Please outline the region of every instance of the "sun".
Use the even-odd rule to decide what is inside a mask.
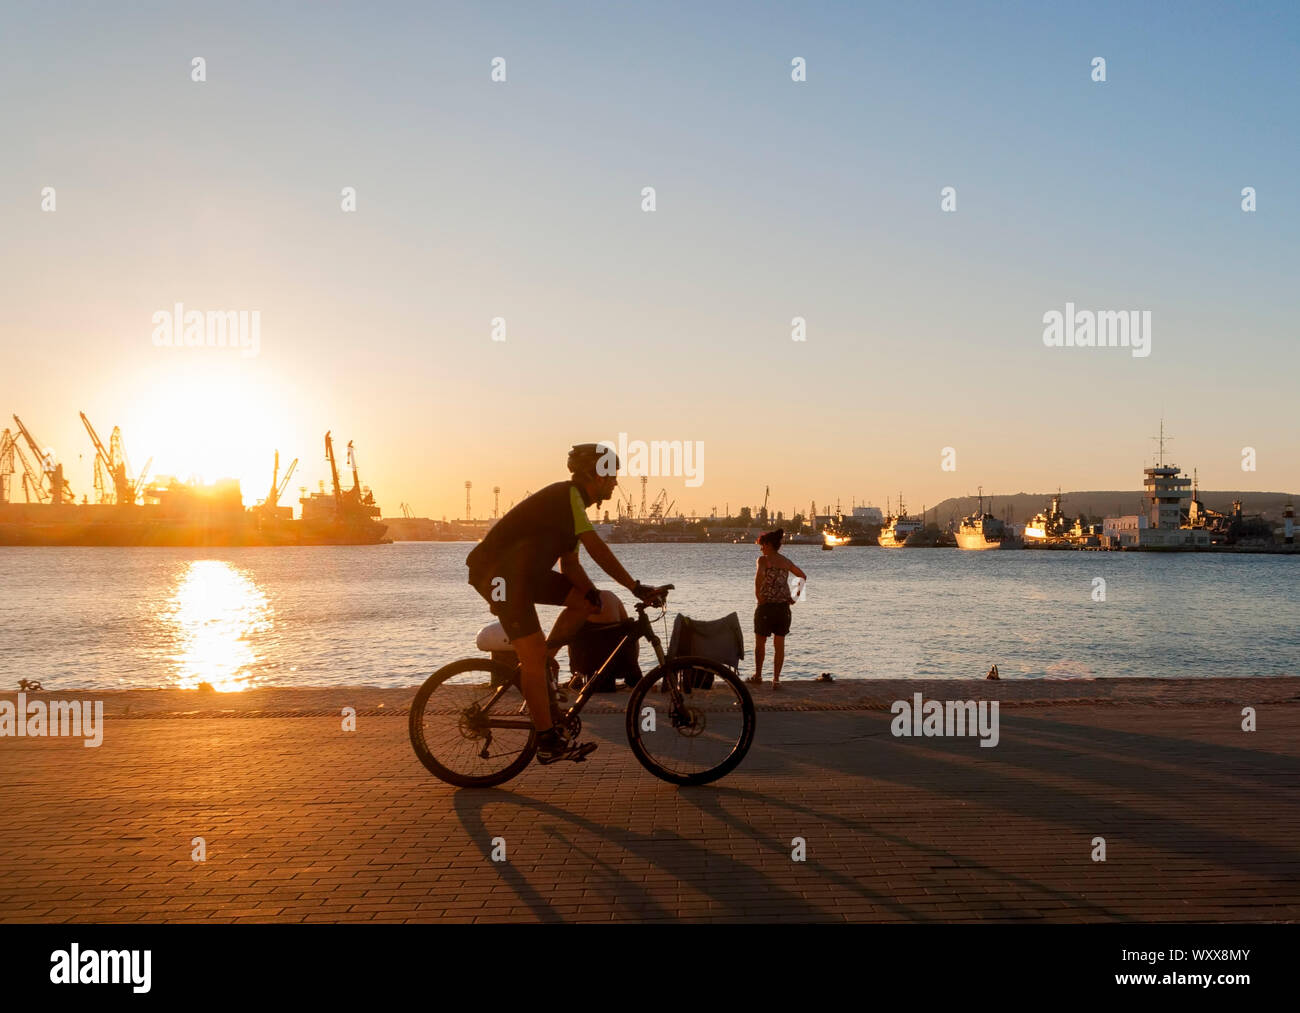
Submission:
[[[148,458],[152,458],[148,479],[170,476],[185,481],[211,482],[229,477],[239,480],[245,504],[251,504],[264,497],[270,484],[273,456],[277,447],[297,457],[298,427],[292,424],[282,391],[277,395],[269,383],[244,369],[217,361],[173,367],[155,375],[122,414],[122,432],[136,474]]]

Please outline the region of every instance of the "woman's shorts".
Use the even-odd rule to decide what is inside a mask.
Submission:
[[[784,637],[788,635],[791,623],[791,609],[788,604],[778,603],[762,603],[757,606],[754,615],[754,632],[757,637],[778,636]]]

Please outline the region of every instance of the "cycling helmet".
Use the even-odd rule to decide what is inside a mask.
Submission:
[[[607,444],[588,443],[575,445],[570,450],[567,461],[568,470],[573,475],[582,475],[605,476],[616,475],[621,467],[621,463],[613,447]]]

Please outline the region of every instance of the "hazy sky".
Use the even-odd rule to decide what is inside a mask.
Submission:
[[[610,438],[702,441],[704,485],[651,479],[687,510],[760,503],[769,484],[774,510],[898,496],[915,506],[966,493],[1138,487],[1163,410],[1176,464],[1199,468],[1203,488],[1300,490],[1296,410],[1300,221],[1297,195],[1300,14],[1295,4],[896,3],[8,4],[0,47],[0,412],[18,414],[64,461],[77,494],[90,491],[92,452],[76,413],[85,409],[104,439],[120,424],[135,468],[153,455],[155,473],[239,476],[249,503],[266,492],[274,449],[303,459],[293,487],[326,477],[321,434],[356,440],[362,474],[387,514],[463,515],[465,480],[475,482],[475,514],[489,514],[491,486],[502,486],[502,506],[561,476],[569,443]],[[152,315],[179,302],[189,309],[261,311],[261,352],[154,347]],[[1083,310],[1150,310],[1152,350],[1044,347],[1044,314],[1070,301]],[[807,341],[791,340],[792,317],[807,319]],[[956,188],[957,211],[941,211],[940,191]],[[1257,211],[1242,211],[1242,188],[1256,188]],[[1245,446],[1256,448],[1257,472],[1241,471]],[[506,82],[491,81],[493,57],[506,59]],[[793,58],[806,59],[806,82],[791,81]],[[506,341],[492,341],[492,318],[506,318]],[[642,211],[644,186],[656,188],[657,210]],[[1091,80],[1095,56],[1106,58],[1106,82]],[[955,448],[956,471],[941,470],[942,448]],[[55,188],[56,211],[41,210],[43,187]],[[356,212],[340,210],[347,186],[356,188]],[[191,80],[193,58],[206,60],[206,81]]]

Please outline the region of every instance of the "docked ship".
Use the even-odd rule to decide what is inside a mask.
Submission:
[[[115,428],[109,450],[82,416],[95,448],[95,503],[77,502],[61,466],[41,457],[40,445],[15,415],[20,437],[13,437],[7,428],[0,436],[0,546],[156,546],[199,547],[376,544],[389,541],[372,493],[360,485],[351,443],[348,448],[353,480],[352,489],[341,488],[330,433],[325,436],[326,457],[330,464],[333,489],[302,498],[302,518],[294,520],[292,507],[280,507],[278,501],[294,468],[293,464],[280,482],[278,456],[269,496],[255,507],[245,510],[238,480],[228,478],[208,485],[161,477],[146,484],[144,474],[130,479],[118,432]],[[22,464],[22,486],[27,502],[11,502],[10,487],[16,463]],[[33,466],[24,450],[25,444],[44,466]]]
[[[1024,538],[1026,544],[1040,546],[1056,544],[1068,544],[1075,533],[1076,523],[1065,516],[1061,509],[1063,498],[1059,492],[1052,497],[1049,507],[1044,511],[1038,513],[1025,525]]]
[[[854,518],[845,516],[837,507],[837,511],[822,529],[820,540],[824,547],[833,548],[841,546],[861,546],[875,544],[876,540],[872,538],[866,526],[857,522]]]
[[[897,515],[887,516],[885,525],[881,529],[878,540],[879,545],[883,547],[906,547],[920,544],[924,525],[923,518],[907,516],[904,503],[900,492],[899,511]]]
[[[955,534],[957,547],[964,550],[1019,549],[1024,548],[1024,543],[1006,523],[992,514],[984,512],[981,486],[979,497],[979,505],[976,512],[962,519]]]

